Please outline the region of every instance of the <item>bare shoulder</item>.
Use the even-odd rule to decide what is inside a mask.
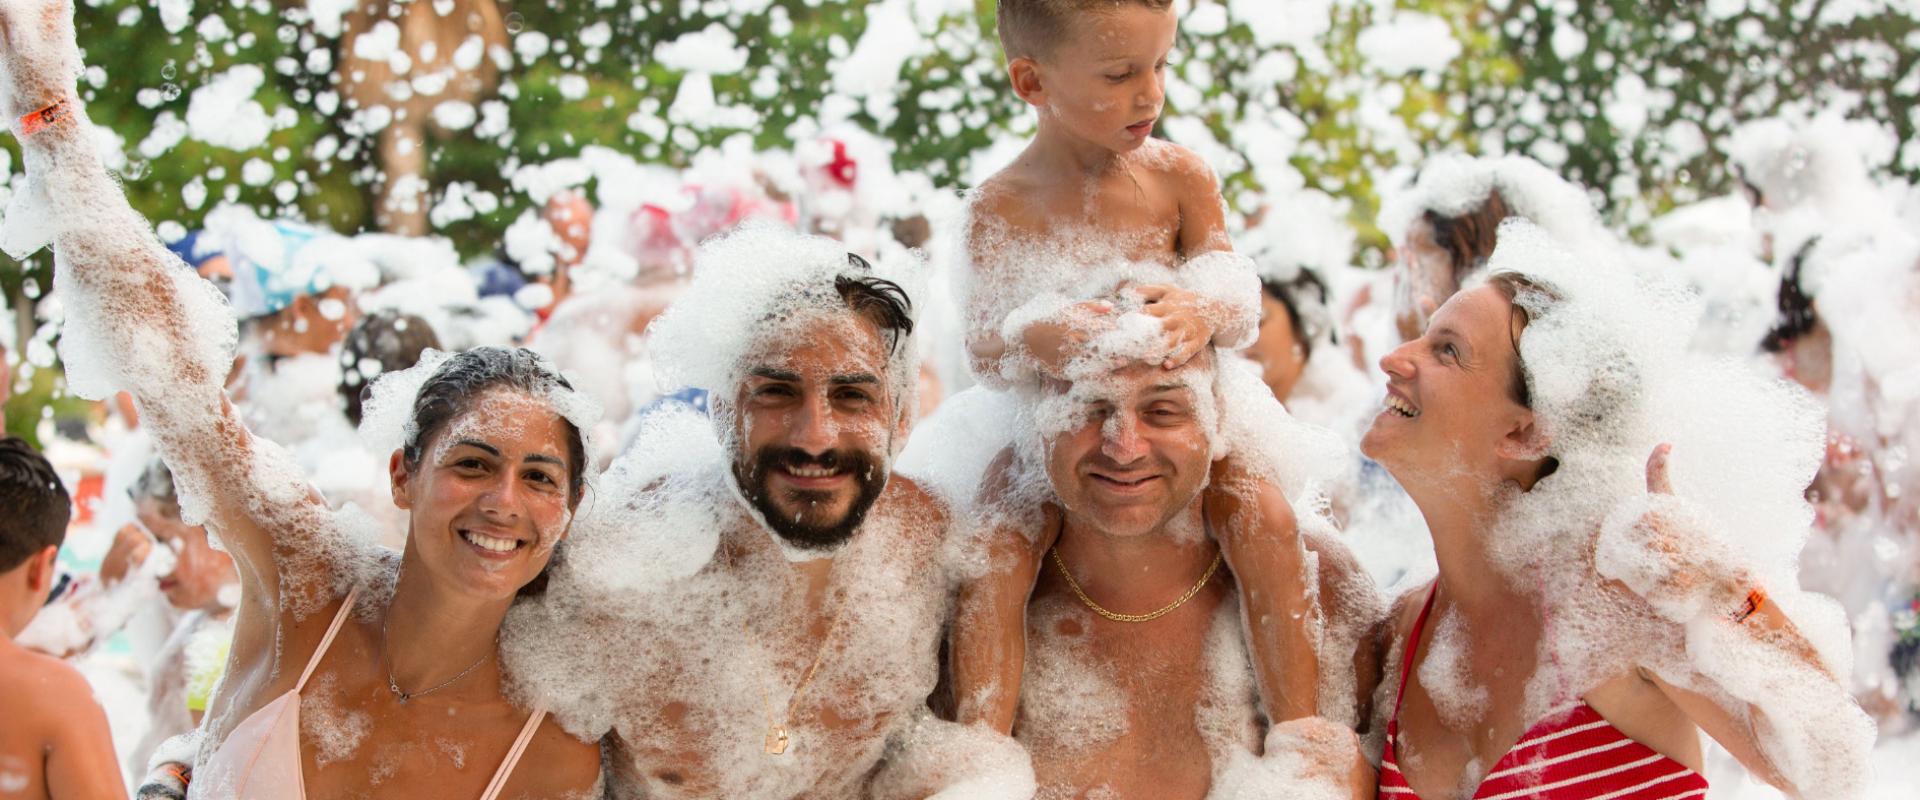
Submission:
[[[1195,151],[1179,144],[1163,140],[1155,140],[1150,151],[1143,154],[1143,162],[1155,173],[1177,182],[1182,188],[1203,187],[1209,190],[1216,190],[1218,181],[1215,172],[1202,156]]]
[[[8,645],[8,651],[0,654],[0,686],[6,686],[7,726],[13,735],[43,742],[48,747],[67,742],[76,733],[94,733],[96,719],[99,732],[104,736],[105,726],[104,712],[95,699],[92,687],[78,670],[59,659]]]
[[[1390,637],[1388,643],[1396,642],[1409,636],[1423,608],[1432,583],[1428,582],[1403,592],[1392,601],[1389,612],[1384,621],[1382,633]]]
[[[14,649],[11,665],[0,662],[0,677],[4,677],[12,701],[22,704],[30,714],[38,711],[70,708],[76,703],[92,703],[93,690],[82,674],[72,666],[59,659],[36,652]]]
[[[941,541],[950,518],[949,510],[945,502],[912,479],[897,473],[889,478],[886,493],[890,509],[901,521],[902,527],[919,538],[929,542]]]
[[[601,749],[598,742],[583,741],[566,732],[551,716],[540,724],[508,783],[512,790],[502,796],[532,798],[568,798],[585,797],[597,785],[601,772]]]
[[[1035,227],[1038,222],[1035,214],[1037,193],[1044,183],[1017,163],[996,173],[971,192],[968,197],[971,236],[977,238],[1007,231],[1024,231]]]

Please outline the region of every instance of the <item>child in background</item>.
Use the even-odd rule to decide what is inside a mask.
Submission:
[[[1111,355],[1098,352],[1101,335],[1114,330],[1123,304],[1159,320],[1166,338],[1154,358],[1175,369],[1209,345],[1232,349],[1248,345],[1258,329],[1260,286],[1248,260],[1232,254],[1216,177],[1197,154],[1150,136],[1163,110],[1164,72],[1178,25],[1168,0],[998,0],[998,26],[1013,90],[1039,112],[1037,136],[1017,159],[978,188],[972,200],[965,293],[968,357],[978,380],[992,388],[1007,389],[1113,367]],[[1312,633],[1319,616],[1292,507],[1274,482],[1229,458],[1217,462],[1204,501],[1239,589],[1245,619],[1265,621],[1247,631],[1265,710],[1275,723],[1319,713],[1317,654]],[[1058,527],[1016,508],[1012,518],[988,522],[989,573],[963,589],[952,649],[956,718],[1011,732],[1017,710],[1024,653],[1026,604]],[[1024,505],[1010,452],[1001,452],[983,482],[981,498],[1005,505]],[[1118,302],[1085,298],[1119,296]]]
[[[6,519],[0,522],[0,621],[7,635],[0,639],[0,738],[0,789],[17,798],[124,798],[106,717],[84,678],[71,667],[53,658],[28,651],[12,641],[47,601],[54,579],[54,562],[71,514],[69,495],[46,459],[18,438],[0,437],[0,509],[6,509]]]

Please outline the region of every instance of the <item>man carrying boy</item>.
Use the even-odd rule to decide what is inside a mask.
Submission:
[[[12,798],[125,798],[104,711],[93,698],[91,688],[77,671],[54,658],[27,651],[12,641],[46,602],[55,578],[54,562],[71,514],[69,495],[46,459],[18,438],[0,437],[0,508],[7,518],[0,522],[0,622],[7,636],[0,638],[0,728],[0,790]]]
[[[998,0],[998,25],[1013,90],[1038,111],[1038,131],[1025,152],[975,192],[968,243],[967,347],[976,376],[988,387],[1030,393],[1042,383],[1095,375],[1137,359],[1171,372],[1212,346],[1230,350],[1247,345],[1257,330],[1260,287],[1249,262],[1231,253],[1222,201],[1213,172],[1192,151],[1149,137],[1163,110],[1165,73],[1177,26],[1169,0]],[[1307,561],[1290,501],[1274,481],[1274,466],[1226,452],[1199,486],[1220,524],[1206,537],[1220,542],[1227,571],[1236,579],[1265,716],[1277,722],[1333,711],[1337,719],[1352,715],[1343,698],[1321,696],[1317,634],[1322,614],[1303,568]],[[963,590],[952,650],[957,719],[1008,731],[1012,725],[1022,671],[1021,620],[1049,540],[1032,529],[1032,495],[998,488],[1033,485],[1035,467],[1006,453],[987,474],[980,497],[988,519],[1016,520],[984,537],[992,558],[987,574]]]

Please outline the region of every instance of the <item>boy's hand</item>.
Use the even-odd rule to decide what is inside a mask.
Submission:
[[[1161,364],[1166,369],[1178,368],[1200,353],[1214,338],[1215,326],[1208,316],[1209,307],[1202,296],[1176,286],[1156,284],[1137,287],[1132,289],[1144,302],[1143,313],[1159,318],[1167,334],[1167,353]]]
[[[0,0],[0,111],[7,115],[6,124],[12,128],[22,116],[73,96],[81,61],[75,40],[70,0]]]

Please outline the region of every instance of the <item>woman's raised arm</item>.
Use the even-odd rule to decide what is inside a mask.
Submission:
[[[204,519],[234,557],[251,602],[273,610],[283,594],[280,565],[294,543],[276,541],[275,534],[317,530],[326,509],[278,449],[251,436],[227,401],[222,384],[232,362],[233,319],[219,293],[171,254],[129,202],[96,153],[89,121],[74,86],[82,65],[75,39],[70,0],[0,0],[0,110],[6,113],[21,147],[28,185],[17,193],[0,234],[0,244],[20,256],[51,242],[55,259],[55,287],[67,315],[59,349],[73,392],[101,399],[121,389],[132,394],[157,447],[180,483],[183,511],[192,519]]]

